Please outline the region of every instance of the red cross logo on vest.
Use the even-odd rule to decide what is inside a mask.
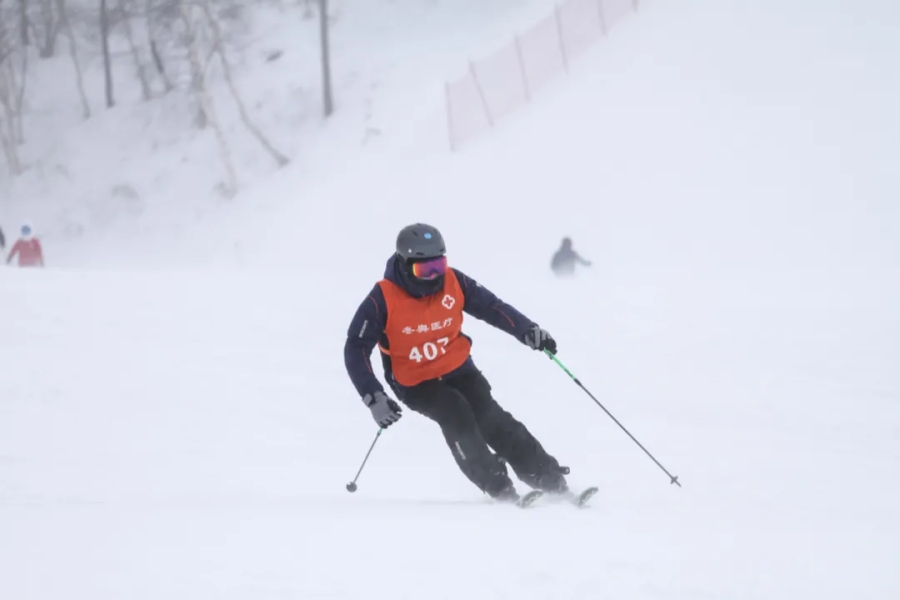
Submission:
[[[455,304],[455,299],[448,294],[443,297],[442,302],[443,306],[448,309],[452,309]]]

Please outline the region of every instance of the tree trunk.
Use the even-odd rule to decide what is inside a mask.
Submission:
[[[100,20],[102,49],[104,64],[106,105],[108,109],[114,106],[113,85],[108,39],[109,33],[109,22],[107,8],[107,0],[100,0]]]
[[[22,169],[20,159],[18,155],[16,146],[12,139],[7,135],[7,129],[0,118],[0,143],[7,161],[9,171],[12,176],[16,176],[22,174]]]
[[[290,162],[282,153],[277,150],[252,121],[238,92],[231,73],[231,69],[223,50],[221,36],[221,31],[209,5],[209,0],[205,0],[202,6],[203,10],[213,34],[215,51],[219,56],[223,69],[224,76],[227,84],[238,108],[241,119],[245,126],[268,152],[279,167],[286,166]]]
[[[152,5],[152,0],[145,0],[145,21],[147,29],[147,34],[151,56],[157,71],[163,80],[167,94],[173,89],[173,85],[166,72],[165,67],[156,42],[156,38],[154,34],[154,20]]]
[[[21,82],[17,85],[16,106],[15,133],[16,141],[20,144],[25,143],[24,130],[24,101],[27,81],[28,67],[28,53],[27,48],[23,47],[22,52]]]
[[[327,0],[319,0],[319,12],[322,74],[323,96],[324,114],[326,118],[332,114],[333,110],[333,102],[331,82],[328,28],[328,13]]]
[[[28,46],[30,42],[28,30],[28,18],[27,14],[28,10],[28,0],[19,0],[20,10],[20,32],[21,42],[23,46]]]
[[[69,20],[65,0],[57,0],[59,10],[63,28],[69,41],[70,55],[75,69],[76,77],[76,83],[82,106],[83,116],[86,119],[90,118],[91,114],[90,106],[85,91],[82,71],[80,67],[80,62],[78,57],[76,40]]]
[[[152,91],[146,75],[146,68],[142,61],[138,47],[135,42],[130,19],[130,12],[126,10],[126,4],[124,0],[117,0],[126,36],[135,64],[138,79],[141,85],[143,99],[146,101],[152,99]]]
[[[60,21],[54,13],[54,8],[55,4],[54,0],[38,0],[39,7],[42,23],[42,30],[38,31],[37,35],[39,46],[39,57],[46,59],[55,56],[57,39],[61,26]]]
[[[6,157],[9,170],[12,177],[21,174],[22,170],[17,148],[15,130],[18,117],[14,99],[14,68],[11,55],[7,55],[0,67],[0,102],[3,108],[3,116],[0,116],[0,144]]]
[[[213,100],[206,87],[202,64],[199,53],[193,20],[192,11],[193,5],[181,0],[180,8],[188,39],[188,51],[192,74],[192,90],[200,104],[200,112],[205,124],[209,124],[212,128],[216,137],[226,174],[226,178],[223,184],[223,195],[228,198],[232,197],[237,191],[237,179],[229,149],[215,111]]]

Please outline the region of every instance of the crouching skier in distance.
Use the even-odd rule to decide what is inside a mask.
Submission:
[[[437,422],[462,473],[485,493],[498,500],[515,502],[519,497],[505,465],[509,463],[518,478],[533,488],[552,493],[566,493],[568,467],[561,467],[530,432],[492,397],[491,386],[470,357],[471,338],[461,332],[464,312],[503,330],[534,350],[556,352],[556,343],[547,332],[459,270],[447,267],[444,241],[438,229],[421,223],[405,227],[398,235],[395,254],[387,262],[384,276],[361,303],[349,327],[343,356],[350,379],[380,427],[388,427],[401,417],[401,407],[387,395],[374,374],[369,357],[377,345],[381,349],[385,376],[392,390],[407,407]]]

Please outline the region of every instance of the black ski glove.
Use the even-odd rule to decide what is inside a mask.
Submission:
[[[555,355],[557,351],[557,346],[556,342],[550,334],[535,324],[523,337],[523,343],[535,350],[542,351],[546,350]]]
[[[382,428],[386,428],[400,419],[402,411],[396,401],[379,391],[372,394],[366,394],[362,399],[365,405],[369,408],[376,423]]]

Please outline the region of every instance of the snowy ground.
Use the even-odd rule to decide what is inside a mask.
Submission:
[[[197,226],[193,239],[148,252],[135,245],[106,260],[91,249],[87,267],[36,272],[0,269],[0,599],[47,600],[54,598],[406,598],[885,599],[900,597],[900,487],[895,476],[900,466],[900,210],[896,204],[900,90],[896,70],[898,9],[891,3],[814,4],[699,2],[645,4],[636,18],[580,62],[571,75],[487,138],[456,155],[418,152],[412,126],[381,152],[348,161],[345,175],[311,183],[299,169],[287,169],[264,184],[230,215]],[[481,323],[467,321],[478,361],[500,398],[572,472],[572,484],[601,486],[589,511],[546,505],[529,512],[487,504],[457,470],[434,425],[408,414],[380,440],[354,496],[345,491],[376,430],[344,374],[341,349],[350,315],[381,271],[398,227],[416,219],[437,223],[448,238],[451,261],[548,328],[560,342],[560,357],[683,483],[678,489],[551,362]],[[550,252],[565,233],[596,265],[576,281],[556,282],[546,271]],[[180,247],[196,265],[173,271]]]
[[[562,358],[685,484],[678,490],[546,360],[483,326],[468,327],[478,341],[477,360],[490,376],[498,395],[573,471],[573,484],[597,483],[602,489],[589,512],[554,505],[529,512],[489,505],[458,473],[435,427],[409,415],[380,441],[354,495],[344,491],[375,430],[367,414],[348,388],[339,357],[347,312],[329,309],[299,281],[271,275],[14,273],[3,274],[4,318],[2,413],[0,420],[0,592],[4,598],[415,598],[563,598],[578,597],[697,598],[892,598],[897,594],[898,455],[897,323],[885,320],[885,307],[823,302],[809,306],[731,297],[689,305],[642,303],[634,286],[606,295],[594,281],[575,282],[559,309],[530,310],[560,337]],[[527,305],[531,286],[495,275],[494,284]]]

